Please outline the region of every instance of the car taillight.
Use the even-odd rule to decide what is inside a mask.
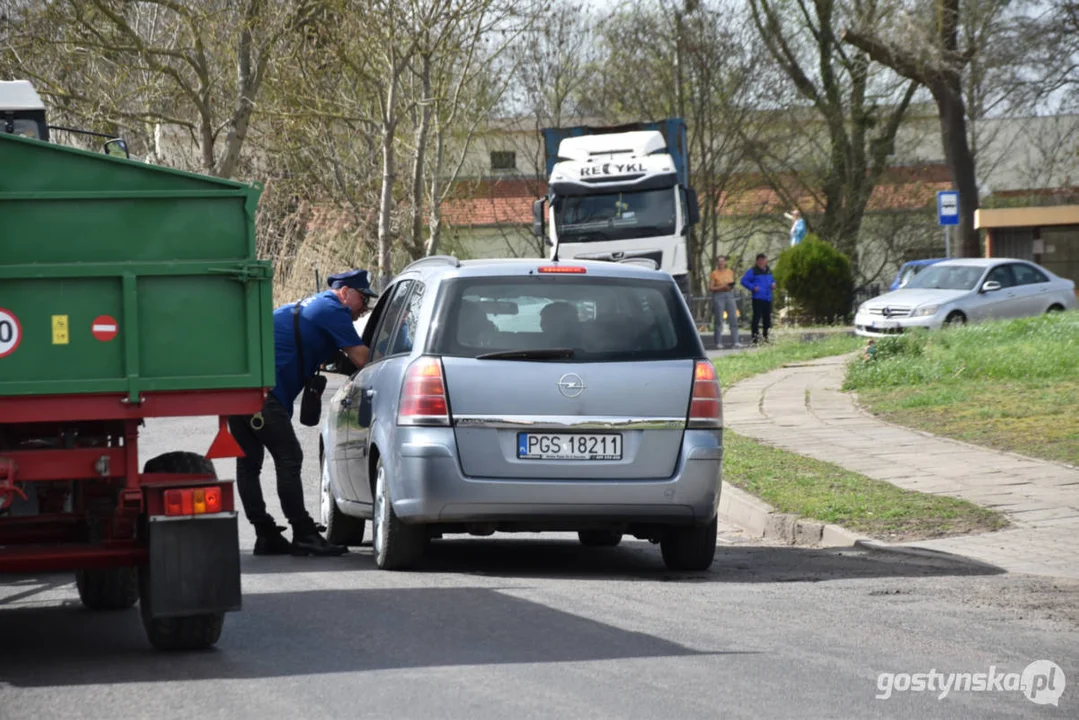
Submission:
[[[167,490],[164,495],[165,516],[173,516],[211,514],[222,512],[222,492],[220,487],[205,487],[203,488],[187,488]]]
[[[449,411],[440,358],[434,357],[420,357],[407,369],[401,396],[398,418],[398,425],[429,425],[445,426],[450,424]]]
[[[719,382],[716,370],[713,364],[708,361],[698,361],[695,366],[689,417],[689,428],[715,428],[722,427],[722,405]]]

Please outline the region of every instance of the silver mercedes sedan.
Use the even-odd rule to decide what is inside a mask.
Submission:
[[[353,545],[362,541],[366,521],[372,522],[374,556],[381,569],[407,568],[418,564],[430,540],[452,533],[571,531],[587,546],[614,546],[626,535],[658,542],[667,567],[683,571],[709,568],[715,555],[722,454],[722,417],[719,379],[706,356],[689,310],[671,275],[623,263],[534,260],[461,260],[437,256],[412,263],[383,292],[362,333],[371,350],[370,364],[352,375],[331,400],[321,432],[322,516],[330,542]]]
[[[1077,308],[1075,282],[1057,276],[1039,265],[1023,260],[994,258],[990,259],[956,259],[939,262],[924,269],[902,288],[866,301],[858,308],[855,319],[855,333],[862,336],[875,337],[897,334],[915,328],[937,329],[943,326],[994,319],[1020,318]]]

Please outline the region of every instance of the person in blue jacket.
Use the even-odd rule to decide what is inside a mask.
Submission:
[[[246,456],[237,459],[236,485],[246,516],[256,530],[255,555],[341,555],[348,548],[328,543],[305,508],[301,473],[303,453],[292,422],[293,407],[307,380],[323,365],[333,359],[340,349],[358,369],[368,362],[369,351],[357,333],[353,322],[367,311],[377,294],[371,289],[367,270],[353,270],[328,277],[330,289],[275,309],[273,315],[276,385],[267,396],[261,412],[254,416],[231,416],[228,426]],[[292,528],[293,542],[287,541],[266,508],[260,482],[265,449],[274,459],[280,505]],[[303,368],[297,348],[293,309],[299,305],[299,333],[302,350]]]
[[[760,331],[763,325],[763,340],[768,343],[771,321],[773,298],[773,292],[776,286],[772,272],[767,263],[767,256],[763,253],[756,255],[756,263],[742,276],[740,284],[752,293],[752,314],[751,331],[753,344],[759,344],[761,337]]]

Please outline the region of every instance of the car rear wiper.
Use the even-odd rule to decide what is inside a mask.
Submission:
[[[575,350],[571,348],[551,348],[549,349],[527,349],[500,351],[483,354],[476,357],[476,359],[534,360],[543,360],[566,359],[572,358],[575,354]]]

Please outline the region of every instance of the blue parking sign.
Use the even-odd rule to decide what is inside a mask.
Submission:
[[[959,224],[959,193],[956,191],[938,191],[937,195],[938,207],[938,223],[943,226]]]

